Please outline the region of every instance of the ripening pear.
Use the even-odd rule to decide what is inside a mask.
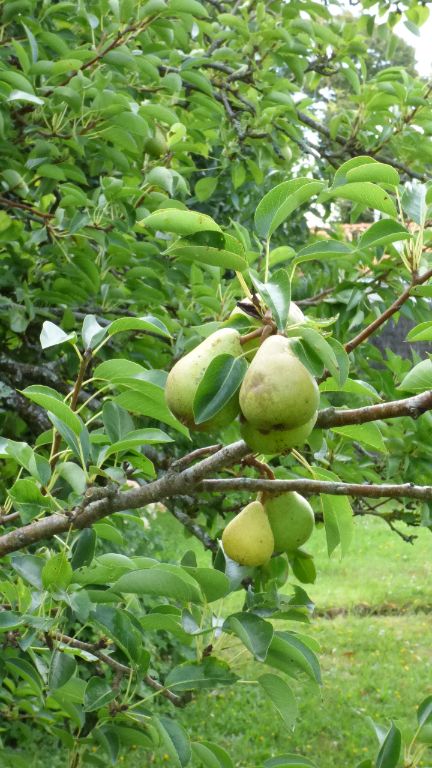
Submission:
[[[264,341],[257,352],[245,376],[240,389],[240,405],[244,418],[255,428],[269,431],[275,428],[284,429],[291,429],[304,425],[312,419],[319,405],[319,391],[315,380],[306,368],[291,350],[289,340],[280,335],[274,335]]]
[[[260,566],[268,562],[274,550],[274,539],[270,524],[262,503],[258,500],[250,503],[227,525],[222,536],[222,542],[224,550],[228,557],[240,564],[246,566]]]
[[[276,552],[292,552],[304,544],[310,537],[314,528],[314,515],[311,505],[303,496],[295,492],[286,492],[278,494],[263,494],[263,502],[273,534]]]
[[[294,447],[298,447],[303,445],[311,433],[315,424],[317,416],[317,411],[312,418],[305,424],[292,429],[273,429],[269,431],[263,431],[253,427],[249,422],[245,421],[241,422],[240,432],[243,439],[251,450],[257,453],[270,454],[282,454]]]
[[[214,417],[199,425],[195,424],[193,412],[193,404],[196,391],[205,371],[214,358],[223,354],[227,354],[237,357],[242,354],[239,331],[232,328],[222,328],[209,336],[201,343],[177,362],[169,373],[166,384],[165,395],[168,406],[174,415],[189,428],[201,431],[211,431],[230,424],[239,413],[238,394],[237,392]]]

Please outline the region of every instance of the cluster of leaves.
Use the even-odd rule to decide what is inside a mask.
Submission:
[[[307,323],[286,331],[296,336],[296,352],[317,378],[329,374],[320,384],[323,405],[366,405],[397,396],[396,385],[410,393],[432,388],[432,362],[385,355],[368,342],[350,361],[343,343],[377,317],[427,264],[431,194],[428,183],[432,121],[428,86],[396,65],[368,74],[368,41],[375,25],[392,52],[396,11],[382,23],[366,10],[361,17],[332,16],[324,4],[303,0],[239,3],[164,0],[46,4],[31,0],[2,3],[0,54],[0,174],[1,398],[2,522],[9,529],[78,512],[100,493],[149,483],[190,445],[189,432],[168,411],[164,397],[165,373],[171,362],[224,323],[237,300],[253,290],[259,293],[280,330],[285,330],[291,295],[307,309]],[[258,662],[256,680],[289,728],[295,723],[297,704],[286,678],[299,676],[320,683],[316,643],[296,628],[311,615],[311,600],[299,585],[286,594],[288,558],[279,556],[257,572],[234,565],[215,547],[212,567],[200,568],[190,551],[176,564],[156,561],[146,551],[128,555],[146,534],[140,513],[123,509],[87,528],[7,556],[1,583],[2,683],[0,694],[4,761],[16,758],[15,746],[29,743],[37,727],[65,744],[72,766],[113,764],[133,743],[153,752],[163,748],[177,765],[197,764],[229,768],[232,761],[220,745],[190,740],[172,710],[202,690],[240,682],[232,651],[238,644]],[[428,482],[430,415],[417,422],[374,423],[314,432],[305,458],[317,479],[379,482],[389,477]],[[241,380],[245,367],[226,362],[204,378],[195,409],[202,421],[218,411]],[[322,496],[316,511],[323,514],[330,554],[339,545],[345,554],[352,535],[352,512],[348,499]],[[172,502],[190,532],[197,517],[215,541],[236,495],[224,502],[208,496],[191,508],[190,500]],[[373,211],[377,221],[352,243],[337,223],[325,233],[310,235],[303,215],[304,207],[331,218],[343,202],[353,222]],[[414,325],[409,341],[432,340],[427,301],[432,288],[418,284],[411,289],[417,300],[405,311]],[[317,577],[311,556],[301,551],[289,563],[298,581],[306,585]],[[244,610],[222,618],[221,600],[231,592],[245,590]],[[274,460],[276,477],[298,477],[305,469],[291,456]],[[428,506],[399,509],[402,520],[430,525]],[[414,2],[404,4],[409,25],[424,23],[428,10]],[[266,767],[311,764],[306,758],[287,755],[267,760]],[[224,431],[224,442],[239,437],[236,424]],[[349,89],[342,103],[336,82],[343,78]],[[326,84],[329,93],[327,107],[316,95]],[[246,333],[256,326],[247,317],[239,325]],[[396,765],[380,757],[380,768]]]

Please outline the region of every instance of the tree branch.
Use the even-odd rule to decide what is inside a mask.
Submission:
[[[245,491],[251,494],[261,491],[276,493],[295,491],[308,496],[320,494],[374,498],[411,498],[424,501],[432,499],[432,486],[418,486],[410,483],[402,484],[392,484],[372,485],[312,480],[308,479],[278,480],[273,480],[246,478],[230,478],[228,479],[208,479],[201,482],[197,490],[207,492]]]
[[[53,635],[57,640],[71,647],[86,651],[90,653],[108,666],[116,672],[116,674],[129,675],[134,671],[131,668],[119,662],[99,649],[98,645],[78,640],[69,636],[56,631]],[[185,703],[181,697],[173,693],[166,688],[154,678],[149,675],[145,675],[143,679],[144,683],[153,689],[159,692],[172,703],[178,707],[182,707]]]
[[[153,482],[128,491],[118,491],[113,485],[103,488],[89,489],[81,505],[69,512],[49,516],[0,536],[0,557],[70,530],[89,527],[99,520],[115,512],[138,508],[176,496],[187,495],[191,492],[210,491],[245,490],[297,490],[306,494],[323,493],[378,498],[414,498],[422,500],[432,499],[432,486],[394,485],[373,486],[369,485],[322,482],[302,479],[287,481],[257,480],[250,478],[236,478],[224,480],[205,480],[209,475],[238,463],[251,452],[244,441],[240,440],[219,450],[195,464],[180,471],[170,468],[164,476]],[[432,408],[432,390],[409,398],[356,409],[326,409],[320,412],[316,426],[327,428],[406,416],[416,418]],[[213,548],[213,542],[203,529],[184,513],[178,513],[176,518],[209,548]],[[199,454],[193,451],[189,458]]]
[[[329,408],[319,411],[316,427],[327,428],[342,426],[356,425],[378,420],[384,420],[406,416],[415,419],[427,411],[432,409],[432,389],[423,393],[404,399],[363,407],[356,409]]]
[[[422,174],[418,173],[407,166],[391,157],[391,158],[378,153],[374,153],[373,149],[365,150],[361,150],[357,147],[350,145],[347,138],[339,135],[332,137],[329,130],[326,126],[297,109],[296,113],[299,121],[313,130],[327,138],[330,142],[334,142],[343,147],[345,152],[353,157],[362,154],[373,154],[376,160],[390,165],[404,173],[411,178],[415,178],[423,182],[427,181],[431,177],[426,174]]]
[[[377,318],[345,345],[345,349],[348,353],[352,351],[364,341],[368,338],[382,325],[399,310],[406,301],[410,298],[412,291],[415,287],[424,283],[432,277],[432,268],[420,276],[414,275],[410,284],[396,300]]]

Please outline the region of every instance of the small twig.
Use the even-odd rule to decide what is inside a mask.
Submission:
[[[250,455],[243,458],[241,462],[242,465],[247,466],[253,467],[257,469],[261,477],[265,478],[266,477],[271,480],[275,480],[275,475],[269,466],[263,462],[259,461],[254,455],[250,454]]]
[[[345,345],[345,349],[348,353],[352,351],[364,341],[368,338],[382,325],[399,310],[406,301],[410,298],[412,291],[415,287],[424,283],[432,277],[432,268],[420,276],[413,275],[412,281],[398,298],[377,318]]]
[[[20,512],[13,512],[13,513],[2,515],[0,515],[0,525],[4,525],[8,523],[12,522],[20,518]]]
[[[202,459],[203,457],[211,455],[217,452],[222,448],[222,444],[216,444],[214,445],[201,447],[172,462],[170,468],[178,472],[183,470],[187,467],[191,465],[196,459]]]
[[[211,538],[207,533],[204,528],[197,523],[184,512],[173,506],[168,508],[170,512],[183,526],[190,533],[202,543],[205,548],[211,551],[216,551],[217,547],[217,541]]]
[[[133,670],[129,667],[117,661],[99,649],[97,644],[81,641],[64,634],[57,632],[51,634],[59,641],[71,647],[86,651],[90,653],[101,661],[109,666],[116,674],[115,682],[119,676],[128,675],[132,674]],[[148,686],[159,692],[176,706],[180,707],[185,704],[182,698],[168,690],[156,680],[149,675],[145,675],[144,681]]]

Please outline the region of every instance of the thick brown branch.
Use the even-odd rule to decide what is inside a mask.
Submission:
[[[245,490],[255,491],[269,489],[268,483],[292,483],[286,488],[310,494],[323,493],[372,497],[432,499],[432,486],[391,485],[373,486],[357,484],[329,483],[307,480],[284,481],[256,480],[249,478],[237,478],[225,480],[205,480],[210,475],[240,462],[250,451],[245,442],[239,441],[221,449],[194,465],[179,472],[170,470],[161,478],[149,484],[127,491],[116,491],[114,486],[104,489],[98,488],[98,498],[91,497],[68,515],[52,515],[0,536],[0,557],[69,530],[89,527],[102,518],[119,511],[142,508],[151,503],[158,502],[171,497],[185,495],[198,491]],[[415,418],[432,408],[432,390],[409,398],[357,409],[326,409],[319,414],[317,425],[326,428],[406,416]],[[188,518],[180,521],[209,548],[213,547],[212,539],[206,540],[200,526],[195,530],[196,524]],[[271,485],[272,491],[280,486]]]
[[[228,479],[211,479],[203,480],[198,489],[207,492],[243,491],[252,494],[259,491],[276,492],[296,491],[308,496],[322,494],[374,498],[411,498],[424,501],[432,499],[432,486],[419,486],[412,484],[392,484],[372,485],[302,479],[284,480],[271,480],[247,478],[230,478]]]
[[[432,389],[423,393],[407,398],[375,405],[362,407],[357,409],[345,409],[328,408],[319,412],[316,426],[323,428],[327,428],[360,424],[378,420],[385,420],[394,418],[407,416],[415,419],[427,411],[432,409]]]

